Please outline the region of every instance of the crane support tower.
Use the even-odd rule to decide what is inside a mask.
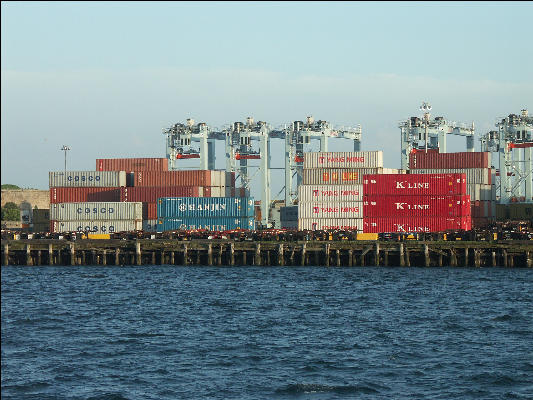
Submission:
[[[466,151],[474,152],[474,123],[469,127],[465,124],[448,121],[441,117],[431,118],[430,112],[432,108],[429,103],[424,102],[419,109],[423,112],[423,117],[411,117],[406,121],[399,122],[399,127],[401,131],[401,169],[409,169],[409,154],[414,150],[418,150],[439,149],[439,153],[447,153],[447,135],[452,134],[466,137]]]
[[[499,199],[501,204],[508,204],[512,202],[522,202],[533,203],[533,197],[532,189],[533,175],[532,153],[533,143],[533,118],[528,115],[527,109],[522,109],[520,115],[511,114],[495,123],[497,130],[488,132],[480,138],[482,151],[487,151],[498,154],[499,164],[499,185],[497,184],[497,194],[499,191]]]
[[[254,122],[253,117],[248,117],[245,123],[237,121],[222,129],[211,128],[205,123],[195,124],[193,119],[187,119],[185,124],[177,123],[162,131],[166,136],[166,155],[169,160],[169,170],[178,170],[178,160],[197,158],[200,160],[200,169],[215,169],[215,140],[223,140],[225,144],[225,168],[227,172],[235,172],[241,186],[249,193],[251,180],[259,172],[261,179],[261,225],[270,226],[269,220],[271,200],[270,172],[271,168],[270,145],[272,139],[281,139],[285,141],[285,205],[293,204],[297,195],[297,186],[301,183],[303,166],[304,146],[317,139],[320,141],[320,151],[328,151],[328,138],[343,138],[353,140],[353,151],[359,151],[362,131],[360,125],[353,127],[334,127],[328,122],[320,120],[315,122],[311,115],[305,121],[296,121],[276,129],[264,121]],[[259,166],[251,166],[248,160],[260,160]],[[254,174],[250,174],[250,168],[259,168]],[[194,142],[199,142],[199,148],[194,148]],[[296,189],[292,186],[296,175]]]
[[[305,148],[314,140],[320,140],[320,152],[328,152],[328,138],[343,138],[353,140],[353,151],[360,151],[360,144],[362,132],[361,126],[351,127],[334,127],[328,122],[321,120],[315,121],[312,116],[308,116],[305,123],[302,121],[295,121],[290,125],[284,127],[272,134],[285,139],[285,205],[292,205],[297,198],[297,188],[301,184],[304,158],[303,155]],[[293,178],[296,177],[296,186],[293,185]]]

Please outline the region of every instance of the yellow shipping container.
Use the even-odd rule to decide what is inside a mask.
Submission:
[[[378,234],[376,233],[357,233],[357,240],[374,240],[372,241],[378,240]]]
[[[87,239],[99,240],[102,239],[110,239],[110,234],[96,234],[88,233],[87,235]]]

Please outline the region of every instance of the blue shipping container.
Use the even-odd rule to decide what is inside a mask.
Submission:
[[[255,221],[254,217],[243,218],[235,217],[227,217],[225,218],[158,218],[157,231],[159,232],[179,230],[198,230],[203,229],[211,231],[222,231],[238,229],[255,230]]]
[[[164,198],[159,198],[157,202],[157,218],[201,218],[224,217],[254,217],[254,201],[252,197],[166,197]]]

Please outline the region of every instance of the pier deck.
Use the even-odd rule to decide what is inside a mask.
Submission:
[[[422,242],[418,241],[396,242],[354,241],[304,241],[292,242],[270,241],[261,242],[220,240],[204,240],[184,241],[151,239],[133,240],[33,240],[1,240],[1,257],[2,265],[156,265],[257,266],[323,266],[354,267],[364,266],[437,267],[441,266],[462,267],[533,267],[533,242]]]

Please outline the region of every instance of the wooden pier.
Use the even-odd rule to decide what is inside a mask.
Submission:
[[[122,266],[140,265],[267,266],[316,266],[339,267],[382,266],[417,267],[533,267],[533,242],[418,242],[315,241],[287,242],[268,241],[262,242],[219,240],[205,240],[183,241],[142,239],[144,240],[80,240],[76,241],[54,240],[1,240],[1,257],[2,265],[25,265],[30,266],[53,265],[70,266],[83,265]]]

